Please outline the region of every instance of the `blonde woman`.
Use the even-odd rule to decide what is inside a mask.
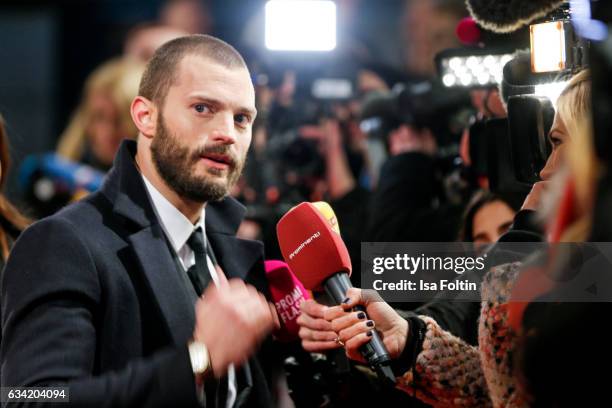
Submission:
[[[564,177],[564,175],[559,173],[560,168],[570,160],[573,164],[575,169],[581,172],[591,172],[593,161],[587,160],[590,156],[586,150],[591,138],[582,129],[589,129],[591,124],[590,73],[587,69],[573,76],[566,86],[557,102],[557,111],[549,135],[549,140],[552,146],[552,152],[540,174],[541,182],[535,183],[522,208],[537,209],[542,203],[542,195],[544,191],[549,190],[553,176]],[[582,157],[576,161],[576,157]]]
[[[106,170],[111,167],[116,152],[123,138],[133,138],[137,133],[130,116],[130,103],[137,94],[140,78],[144,69],[143,63],[129,58],[119,58],[108,61],[95,70],[87,79],[84,88],[82,100],[67,127],[60,138],[57,149],[58,154],[67,159],[91,165],[96,168]]]

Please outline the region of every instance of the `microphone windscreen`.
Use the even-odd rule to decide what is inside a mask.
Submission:
[[[352,269],[348,251],[339,234],[332,228],[330,223],[312,203],[304,202],[288,211],[277,224],[277,235],[282,255],[294,273],[308,290],[321,290],[323,281],[337,272],[345,272],[350,274]]]
[[[544,17],[563,3],[563,0],[467,0],[466,3],[469,11],[473,18],[483,27],[489,30],[500,33],[507,33],[515,31],[539,18]]]
[[[293,341],[299,339],[299,326],[296,321],[300,314],[300,306],[303,301],[311,298],[309,293],[293,273],[285,262],[274,260],[269,260],[265,262],[265,268],[269,286],[270,293],[276,309],[281,325],[279,329],[274,332],[275,337],[280,341],[287,342]]]

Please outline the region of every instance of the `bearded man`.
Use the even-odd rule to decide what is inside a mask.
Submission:
[[[279,394],[273,390],[279,379],[279,360],[270,347],[269,334],[278,321],[272,305],[266,299],[268,291],[263,264],[263,245],[258,242],[241,240],[234,236],[246,209],[227,194],[240,175],[251,139],[251,127],[256,114],[254,89],[244,60],[233,47],[211,36],[195,35],[174,39],[158,49],[147,66],[130,112],[139,132],[137,140],[124,142],[101,190],[26,229],[14,247],[1,281],[3,338],[0,353],[2,387],[66,386],[71,404],[82,406],[208,406],[274,406]]]

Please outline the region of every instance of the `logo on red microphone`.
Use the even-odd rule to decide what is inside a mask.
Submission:
[[[313,234],[313,235],[303,242],[289,255],[289,259],[293,259],[299,252],[308,245],[315,239],[320,237],[321,233],[318,231]]]

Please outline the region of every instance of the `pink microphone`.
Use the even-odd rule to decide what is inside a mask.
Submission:
[[[298,339],[299,326],[296,321],[300,314],[300,306],[303,301],[311,298],[310,294],[292,272],[287,263],[277,260],[266,260],[265,265],[266,274],[269,282],[269,288],[281,325],[281,326],[274,334],[279,341],[288,342],[293,341]]]

